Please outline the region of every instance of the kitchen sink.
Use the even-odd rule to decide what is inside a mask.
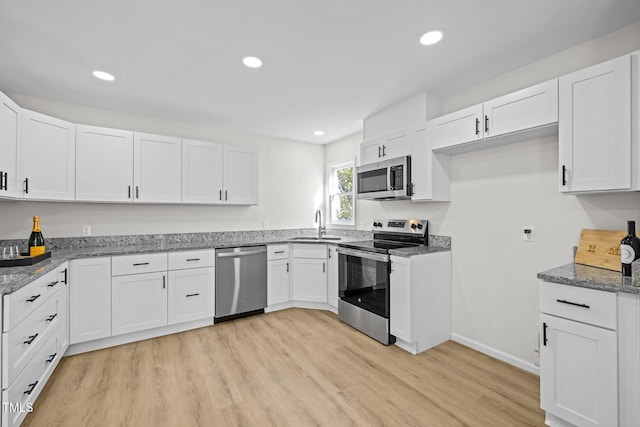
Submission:
[[[312,236],[300,236],[290,239],[293,240],[316,241],[337,241],[342,239],[339,237],[322,237],[320,238]]]

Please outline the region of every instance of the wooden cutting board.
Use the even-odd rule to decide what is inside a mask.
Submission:
[[[623,237],[627,235],[627,231],[605,230],[582,229],[581,235],[575,259],[575,263],[621,272],[620,242]]]

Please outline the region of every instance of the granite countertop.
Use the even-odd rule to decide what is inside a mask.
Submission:
[[[290,236],[282,237],[270,236],[263,238],[239,239],[234,238],[215,241],[199,240],[187,242],[157,243],[130,245],[111,245],[91,247],[51,249],[51,258],[31,266],[11,267],[0,268],[0,295],[12,293],[41,276],[53,270],[65,262],[73,259],[106,256],[114,256],[147,253],[169,252],[232,247],[240,247],[260,245],[298,243],[303,244],[322,244],[337,245],[344,242],[363,240],[361,236],[333,236],[327,235],[323,237],[339,237],[341,240],[303,240],[295,239]],[[422,246],[391,251],[392,255],[407,257],[423,254],[445,251],[450,251],[450,248],[437,246]]]
[[[572,263],[536,274],[538,278],[549,282],[612,292],[625,292],[629,293],[640,294],[640,287],[632,285],[632,278],[624,276],[619,272],[578,264]]]

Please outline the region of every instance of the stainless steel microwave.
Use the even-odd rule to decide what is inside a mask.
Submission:
[[[358,167],[356,171],[357,173],[357,199],[392,200],[409,199],[412,195],[411,172],[411,156],[404,156]]]

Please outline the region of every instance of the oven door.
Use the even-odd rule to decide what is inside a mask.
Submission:
[[[339,260],[339,296],[341,300],[388,319],[390,298],[389,287],[389,270],[390,264],[388,255],[348,248],[338,248]]]

